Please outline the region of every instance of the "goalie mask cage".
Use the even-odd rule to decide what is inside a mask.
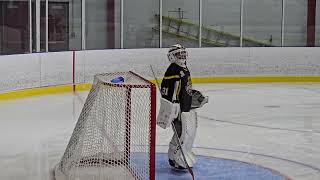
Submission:
[[[134,73],[130,72],[107,73],[95,75],[93,85],[89,93],[85,103],[61,161],[58,164],[55,169],[55,178],[58,180],[94,180],[121,179],[125,180],[134,179],[155,179],[155,142],[156,120],[156,88],[154,84]],[[125,82],[111,83],[119,77],[123,77]]]

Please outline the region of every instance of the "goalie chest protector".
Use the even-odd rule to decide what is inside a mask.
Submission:
[[[162,82],[161,85],[161,91],[162,97],[172,102],[173,98],[175,82],[179,81],[179,85],[177,95],[177,103],[180,103],[180,108],[182,112],[188,112],[191,110],[192,94],[192,85],[190,73],[189,69],[186,67],[181,67],[174,63],[171,63],[166,72]]]

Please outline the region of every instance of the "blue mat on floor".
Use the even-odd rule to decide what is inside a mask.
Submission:
[[[196,180],[285,180],[288,179],[276,171],[256,165],[239,161],[212,157],[201,156],[197,156],[197,164],[193,168],[194,174]],[[191,176],[188,171],[176,171],[170,168],[170,166],[168,163],[168,159],[167,154],[157,153],[156,158],[156,180],[184,180],[191,179]]]

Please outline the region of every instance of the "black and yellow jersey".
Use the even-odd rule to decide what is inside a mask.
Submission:
[[[161,93],[162,97],[172,102],[175,102],[180,103],[180,108],[182,112],[186,112],[190,111],[191,107],[192,95],[192,84],[191,79],[190,72],[187,67],[182,67],[174,63],[171,63],[169,67],[167,69],[163,78],[161,85]]]

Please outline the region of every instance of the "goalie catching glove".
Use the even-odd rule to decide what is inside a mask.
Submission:
[[[203,94],[199,91],[193,89],[192,92],[192,98],[191,109],[194,109],[202,107],[204,104],[208,103],[208,98],[209,100],[208,96],[203,96]]]

